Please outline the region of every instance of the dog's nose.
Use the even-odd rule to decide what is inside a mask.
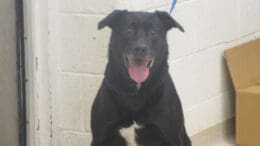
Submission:
[[[139,46],[135,48],[134,49],[134,53],[133,51],[134,55],[141,56],[145,55],[147,51],[147,48],[144,46]]]

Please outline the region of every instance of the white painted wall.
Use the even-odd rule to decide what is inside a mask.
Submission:
[[[39,31],[34,34],[39,38],[37,43],[42,43],[40,38],[44,37],[44,45],[46,48],[39,46],[36,52],[31,55],[38,58],[38,63],[44,70],[35,72],[38,81],[36,84],[47,83],[46,87],[38,86],[42,89],[33,89],[41,91],[36,95],[31,95],[35,100],[32,104],[36,103],[37,113],[33,115],[32,122],[36,123],[34,130],[38,131],[38,135],[34,136],[42,141],[46,139],[54,146],[90,146],[91,137],[89,124],[90,111],[93,100],[102,79],[105,66],[107,59],[107,49],[110,30],[106,29],[99,31],[97,29],[97,23],[106,15],[114,9],[145,10],[145,11],[162,10],[168,11],[170,6],[171,0],[72,0],[41,0],[34,2],[30,9],[35,9],[36,15],[38,20],[32,19],[32,24],[36,25],[33,29]],[[183,33],[173,29],[169,34],[168,39],[170,46],[170,70],[176,85],[182,101],[185,113],[186,123],[188,129],[188,133],[192,135],[217,124],[233,116],[233,108],[234,103],[231,84],[223,57],[223,51],[228,48],[256,38],[260,38],[260,0],[255,0],[179,0],[173,15],[184,27],[187,32]],[[43,8],[40,10],[34,8],[44,2],[47,9]],[[37,22],[42,21],[41,19],[47,20],[42,25],[47,27],[37,27]],[[45,130],[37,126],[42,125],[50,130]],[[36,142],[38,146],[45,146],[40,142]],[[43,18],[36,14],[42,13]],[[45,107],[48,113],[43,113]]]

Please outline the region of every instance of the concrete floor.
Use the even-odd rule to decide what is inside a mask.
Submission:
[[[234,119],[230,119],[225,122],[213,127],[206,130],[192,137],[193,146],[237,146],[235,145],[234,130]]]

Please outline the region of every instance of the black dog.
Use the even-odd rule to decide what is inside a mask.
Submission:
[[[93,137],[92,146],[191,146],[191,143],[186,133],[182,108],[181,104],[174,85],[168,71],[168,65],[167,61],[168,53],[168,47],[166,37],[167,31],[174,27],[184,31],[181,25],[165,12],[157,11],[153,13],[143,12],[129,12],[126,10],[115,10],[98,24],[98,30],[106,26],[110,27],[112,31],[109,47],[109,60],[105,72],[105,77],[94,102],[92,109],[91,125]]]

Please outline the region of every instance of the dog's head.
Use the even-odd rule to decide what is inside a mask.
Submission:
[[[100,21],[98,25],[98,29],[103,29],[106,25],[112,29],[112,34],[110,42],[109,59],[110,61],[114,61],[118,66],[126,69],[131,79],[137,83],[141,83],[145,81],[149,76],[152,72],[160,67],[161,63],[166,62],[168,53],[167,38],[166,40],[167,31],[173,28],[177,28],[183,32],[185,31],[182,26],[167,13],[161,11],[157,11],[153,13],[143,12],[129,12],[126,10],[115,10],[101,21]]]

